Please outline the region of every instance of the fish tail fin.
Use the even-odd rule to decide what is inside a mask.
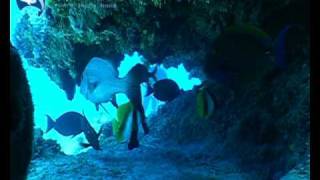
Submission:
[[[50,131],[54,126],[55,123],[52,118],[48,115],[46,115],[47,117],[47,128],[46,133]]]

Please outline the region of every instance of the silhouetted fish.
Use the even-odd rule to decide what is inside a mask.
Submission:
[[[213,45],[212,52],[209,52],[204,67],[204,71],[209,79],[213,79],[235,88],[240,87],[245,84],[263,76],[274,69],[281,70],[287,68],[289,58],[288,56],[289,46],[293,44],[297,44],[299,34],[299,25],[286,25],[279,33],[273,42],[271,38],[267,33],[257,27],[246,24],[241,25],[237,25],[227,28],[215,41]],[[288,36],[290,31],[291,32],[295,29],[297,31],[295,35]],[[275,67],[271,60],[273,55],[275,62]],[[291,40],[296,38],[297,40]]]
[[[69,136],[71,135],[75,136],[81,133],[82,131],[82,121],[86,120],[85,119],[80,113],[74,112],[67,112],[54,121],[52,119],[49,115],[47,115],[47,119],[48,123],[47,124],[47,128],[46,132],[51,131],[49,130],[54,129],[61,134],[65,136]]]
[[[153,85],[153,89],[152,89],[154,97],[161,101],[171,101],[177,97],[177,96],[181,94],[182,90],[180,90],[180,89],[176,82],[170,79],[163,79],[158,81]]]
[[[135,82],[135,84],[139,84],[139,85],[144,82],[147,83],[147,91],[146,96],[150,95],[152,90],[151,86],[149,82],[149,78],[153,78],[155,82],[156,81],[157,81],[155,74],[157,70],[157,65],[153,72],[149,72],[146,66],[141,64],[137,64],[132,68],[131,68],[127,75],[130,78],[131,82]]]
[[[83,132],[85,136],[89,143],[88,144],[84,143],[80,144],[84,147],[92,146],[94,149],[99,150],[101,149],[99,144],[99,140],[98,139],[101,133],[101,128],[99,133],[97,134],[93,128],[91,126],[88,121],[86,117],[77,112],[67,112],[61,116],[54,122],[51,117],[47,115],[48,124],[46,132],[51,131],[49,130],[54,129],[59,133],[65,136],[71,136],[69,135],[75,136]]]

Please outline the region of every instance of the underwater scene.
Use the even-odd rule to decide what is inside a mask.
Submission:
[[[15,82],[20,81],[20,71],[25,73],[30,92],[15,97],[24,100],[30,98],[29,104],[20,108],[32,113],[33,123],[29,123],[26,128],[31,130],[29,135],[22,133],[24,139],[10,145],[20,150],[26,148],[25,143],[30,142],[30,159],[14,155],[23,164],[30,161],[24,176],[16,179],[45,180],[96,179],[100,180],[123,179],[155,180],[159,179],[206,180],[301,180],[310,179],[310,120],[309,11],[309,2],[302,0],[261,0],[257,1],[209,0],[10,0],[10,34],[11,48],[21,60],[22,70],[10,70]],[[14,174],[22,170],[12,165],[9,173]],[[16,91],[24,91],[24,87],[17,86]]]

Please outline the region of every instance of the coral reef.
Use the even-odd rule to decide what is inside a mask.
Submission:
[[[283,26],[273,27],[273,16],[283,13],[286,9],[305,12],[309,5],[300,5],[298,0],[280,2],[258,1],[228,1],[203,0],[197,1],[189,0],[183,1],[168,0],[139,1],[135,0],[123,1],[110,0],[88,1],[71,0],[67,1],[57,0],[49,0],[47,4],[49,13],[31,19],[26,13],[18,25],[16,33],[16,43],[21,52],[29,61],[32,65],[45,68],[53,80],[62,88],[64,79],[56,72],[60,70],[67,71],[79,85],[79,80],[84,67],[93,56],[101,56],[120,60],[119,55],[126,53],[130,54],[134,51],[138,51],[151,63],[161,63],[165,57],[187,52],[203,50],[207,51],[218,35],[228,26],[234,24],[249,23],[263,27],[274,37],[286,23],[300,24],[308,29],[308,15],[304,14],[306,18],[285,16],[279,23]]]
[[[51,140],[44,140],[42,137],[43,133],[42,130],[38,129],[35,129],[34,132],[33,152],[32,160],[39,158],[49,158],[57,155],[58,154],[62,154],[60,150],[60,147],[55,141]]]
[[[71,92],[66,91],[68,98],[73,96],[72,92],[72,88],[66,88],[64,84],[69,84],[71,87],[76,76],[75,68],[74,67],[75,61],[73,57],[73,48],[70,42],[60,30],[52,27],[48,25],[49,21],[45,16],[32,16],[31,12],[25,13],[21,19],[20,23],[17,24],[16,30],[16,34],[13,40],[16,45],[19,52],[28,62],[31,66],[40,67],[46,70],[51,79],[56,82],[58,86],[65,90],[71,89]],[[69,76],[69,78],[66,78],[66,73]]]
[[[110,123],[103,125],[103,137],[101,140],[102,152],[91,150],[76,157],[68,157],[52,154],[53,158],[32,161],[31,178],[44,178],[55,175],[56,173],[63,174],[60,178],[77,177],[87,178],[92,175],[106,179],[119,178],[142,178],[148,171],[148,178],[164,178],[183,179],[187,178],[202,179],[236,178],[241,179],[275,179],[295,177],[307,177],[310,172],[308,168],[309,138],[309,74],[308,57],[305,53],[304,56],[297,57],[291,61],[288,69],[270,77],[268,81],[257,81],[240,96],[236,96],[232,89],[215,84],[208,86],[218,97],[219,105],[214,114],[207,119],[201,119],[197,117],[196,108],[195,90],[185,92],[172,101],[165,104],[147,120],[150,127],[150,134],[146,135],[140,132],[140,148],[131,151],[127,150],[126,143],[118,143],[116,138],[111,135],[112,127]],[[161,173],[158,169],[166,169],[166,173]],[[81,167],[83,171],[76,171]],[[51,173],[47,174],[49,168]],[[192,70],[197,71],[197,67]]]
[[[239,2],[231,1],[210,1],[206,0],[196,1],[167,1],[163,0],[147,1],[135,1],[137,0],[123,1],[108,0],[102,1],[85,1],[73,0],[67,1],[55,0],[47,1],[47,5],[50,10],[50,16],[44,15],[31,19],[26,13],[18,25],[16,33],[16,42],[25,57],[36,57],[34,58],[28,58],[32,65],[39,66],[47,69],[48,74],[57,74],[58,69],[67,70],[74,79],[81,74],[83,68],[90,58],[85,59],[77,58],[77,51],[74,49],[76,44],[80,45],[82,51],[92,57],[98,54],[108,57],[112,57],[116,54],[132,53],[134,51],[140,52],[150,63],[161,62],[164,57],[176,54],[180,51],[185,52],[206,49],[208,44],[211,44],[216,36],[229,24],[241,22],[250,22],[257,24],[250,16],[258,16],[260,3]],[[51,77],[55,82],[61,86],[61,78],[57,77]],[[93,51],[86,50],[93,46],[95,47]],[[78,68],[76,64],[83,64]],[[53,50],[58,51],[54,53]]]
[[[27,174],[29,164],[31,160],[32,152],[33,130],[33,115],[34,109],[32,99],[28,82],[25,72],[22,66],[21,58],[15,48],[11,44],[10,51],[10,113],[9,117],[10,123],[10,176],[12,179],[21,180],[25,179]]]

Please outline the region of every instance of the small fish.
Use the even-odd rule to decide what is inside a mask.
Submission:
[[[43,11],[44,11],[46,7],[45,6],[45,0],[16,0],[17,4],[19,9],[22,10],[24,7],[29,6],[33,6],[39,9],[40,9],[39,15],[41,15]]]
[[[153,86],[152,90],[154,97],[161,101],[171,101],[181,94],[182,90],[179,87],[176,82],[170,79],[164,79],[157,81]]]
[[[200,87],[197,93],[196,99],[197,103],[197,111],[198,115],[202,118],[208,118],[214,111],[215,107],[215,103],[213,97],[206,87]]]
[[[123,104],[118,107],[117,112],[117,118],[112,121],[113,133],[118,141],[122,141],[124,137],[124,133],[126,126],[127,122],[129,118],[130,113],[133,111],[133,104],[130,102]]]
[[[50,131],[52,129],[54,129],[61,134],[65,136],[71,136],[69,135],[75,136],[79,134],[83,131],[82,128],[82,121],[86,120],[85,119],[80,113],[74,112],[68,112],[61,115],[55,122],[49,115],[45,115],[47,116],[47,128],[46,133]]]
[[[88,121],[86,117],[77,112],[68,112],[61,115],[55,122],[48,114],[47,117],[48,123],[46,133],[50,131],[51,129],[55,129],[56,131],[62,135],[67,136],[72,136],[73,137],[83,132],[85,136],[89,143],[89,144],[82,143],[81,145],[84,147],[92,146],[94,149],[99,150],[101,149],[99,143],[98,138],[101,133],[101,128],[99,133],[97,134],[91,126]]]

